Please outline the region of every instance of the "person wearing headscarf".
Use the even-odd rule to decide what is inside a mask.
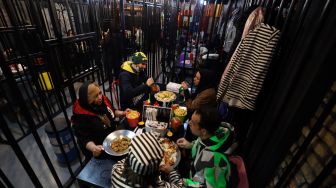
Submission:
[[[193,80],[193,83],[196,88],[196,89],[195,93],[190,94],[189,90],[188,89],[189,85],[185,81],[181,83],[183,90],[184,90],[185,102],[186,108],[187,106],[188,113],[187,115],[190,120],[191,116],[196,109],[199,109],[205,106],[217,106],[216,97],[216,91],[215,87],[216,83],[215,78],[216,77],[214,71],[206,69],[199,69],[201,70],[197,71]],[[188,141],[192,141],[196,139],[197,139],[197,137],[191,133],[190,127],[188,126],[185,135],[184,133],[185,137]],[[182,170],[181,173],[183,174]]]
[[[126,111],[114,110],[110,101],[107,97],[103,95],[100,89],[99,85],[93,82],[85,82],[79,89],[78,95],[79,97],[75,102],[73,106],[73,115],[71,119],[72,121],[74,131],[76,136],[78,140],[79,145],[82,151],[86,157],[91,158],[92,156],[96,157],[100,156],[103,150],[102,144],[107,135],[116,129],[116,122],[114,121],[115,117],[125,116]]]
[[[200,69],[202,70],[197,71],[193,80],[194,86],[196,86],[196,91],[194,94],[190,94],[189,90],[188,89],[189,85],[185,81],[181,83],[184,93],[186,100],[186,106],[188,110],[194,110],[199,108],[204,105],[212,106],[216,106],[216,91],[215,87],[216,82],[214,80],[215,74],[213,71],[205,69]]]
[[[163,158],[163,148],[162,144],[159,140],[160,134],[153,132],[147,132],[141,134],[137,136],[132,139],[129,152],[126,158],[118,162],[112,167],[111,180],[111,187],[116,188],[134,188],[132,187],[147,188],[151,187],[160,188],[178,188],[182,187],[182,180],[179,174],[173,167],[168,165],[159,166]],[[160,176],[160,171],[168,175],[168,181],[162,180]]]
[[[143,103],[148,97],[148,93],[153,89],[154,83],[153,78],[148,78],[144,70],[147,68],[147,62],[148,60],[146,56],[143,52],[137,52],[132,56],[132,61],[128,61],[124,62],[121,66],[121,72],[119,76],[120,92],[121,105],[121,109],[131,108],[136,110],[141,111]]]

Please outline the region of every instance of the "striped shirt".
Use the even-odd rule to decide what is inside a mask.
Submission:
[[[174,170],[168,174],[168,180],[169,182],[161,180],[160,176],[156,175],[158,172],[160,163],[163,157],[163,151],[162,146],[159,140],[160,134],[153,132],[148,132],[140,134],[132,139],[131,144],[127,158],[115,164],[112,168],[111,178],[112,188],[119,188],[142,187],[145,182],[149,183],[155,181],[154,187],[161,188],[178,188],[182,187],[182,180],[178,172]],[[125,170],[125,165],[129,166],[128,169]]]
[[[115,164],[112,169],[112,175],[111,180],[112,186],[110,187],[117,188],[131,188],[134,186],[131,186],[127,183],[126,178],[121,174],[123,174],[125,158]],[[160,177],[156,183],[155,187],[160,188],[181,188],[182,186],[182,180],[179,174],[176,170],[171,171],[168,176],[169,182],[163,181]],[[141,187],[140,185],[136,185],[133,187]]]
[[[225,69],[220,82],[217,95],[217,100],[222,100],[230,106],[234,106],[243,109],[254,110],[256,99],[261,89],[276,47],[281,32],[275,28],[263,23],[261,23],[244,38],[241,40],[229,63]]]

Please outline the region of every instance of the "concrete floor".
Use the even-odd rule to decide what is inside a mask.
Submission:
[[[39,179],[41,183],[44,187],[57,187],[56,183],[41,153],[33,136],[30,134],[23,139],[18,143],[25,156]],[[8,145],[2,144],[0,147],[0,154],[1,158],[0,163],[0,167],[6,175],[14,187],[20,188],[27,187],[34,187],[31,181],[11,147]],[[48,137],[44,130],[45,125],[38,129],[38,133],[41,140],[56,171],[58,176],[63,184],[70,178],[70,174],[67,167],[59,163],[53,149],[53,146],[51,145]],[[72,161],[71,166],[72,170],[74,171],[80,167],[79,161],[77,160],[73,162]],[[72,187],[77,187],[75,183]],[[71,111],[71,107],[67,110]],[[67,115],[73,114],[71,112]],[[57,117],[63,116],[62,114]]]
[[[30,134],[18,142],[18,143],[25,156],[38,178],[41,183],[44,187],[58,187],[42,155],[32,134]],[[18,159],[16,155],[10,146],[5,144],[0,144],[0,157],[1,155],[0,166],[1,170],[3,171],[14,187],[19,188],[34,187],[29,177]],[[70,174],[68,168],[64,165],[59,163],[55,154],[54,151],[55,148],[51,145],[49,138],[45,131],[45,126],[50,123],[48,121],[46,124],[40,127],[37,131],[45,149],[51,161],[62,184],[65,184],[66,181],[70,179]],[[16,122],[10,121],[6,121],[9,123],[8,125],[13,135],[16,139],[22,137],[22,132],[19,126]],[[74,171],[80,168],[80,161],[76,160],[71,163],[71,169]],[[67,108],[67,114],[69,118],[72,116],[72,107]],[[54,118],[55,119],[64,118],[63,112]],[[76,83],[74,87],[79,89],[80,83]],[[25,131],[29,130],[27,126],[22,126]],[[78,187],[76,182],[70,187]],[[1,135],[2,138],[5,138],[4,135]],[[59,124],[55,121],[56,126]]]

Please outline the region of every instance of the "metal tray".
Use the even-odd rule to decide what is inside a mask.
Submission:
[[[125,150],[122,152],[116,152],[112,150],[111,145],[112,140],[117,139],[115,138],[120,138],[127,137],[131,139],[135,136],[135,133],[133,131],[125,130],[119,130],[111,133],[106,137],[103,143],[103,147],[105,152],[113,156],[121,156],[127,154],[129,151],[129,149]]]
[[[176,100],[176,94],[170,91],[161,91],[157,93],[154,95],[154,96],[157,101],[168,103],[173,101]],[[162,93],[165,92],[171,93],[172,97],[171,98],[167,100],[163,100],[157,96],[161,93]]]

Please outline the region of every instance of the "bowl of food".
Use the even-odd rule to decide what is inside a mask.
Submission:
[[[135,136],[135,133],[131,131],[127,130],[119,130],[111,133],[106,137],[103,143],[103,147],[105,152],[113,156],[121,156],[127,154],[129,151],[129,147],[131,143],[132,138]]]
[[[173,168],[177,167],[180,161],[181,155],[180,151],[178,147],[174,142],[169,140],[170,139],[165,138],[161,138],[160,140],[161,146],[162,144],[163,154],[163,158],[160,164],[160,165],[164,165],[166,164],[170,166],[173,166]]]
[[[157,101],[167,103],[174,101],[176,98],[176,94],[172,92],[168,91],[161,91],[157,93],[154,96]]]
[[[182,107],[180,107],[176,109],[172,112],[174,112],[174,116],[180,119],[182,123],[183,123],[187,114],[187,109]]]
[[[133,129],[137,127],[139,120],[140,114],[139,112],[134,110],[130,110],[130,111],[126,113],[126,117],[129,125],[131,129],[132,127]]]

